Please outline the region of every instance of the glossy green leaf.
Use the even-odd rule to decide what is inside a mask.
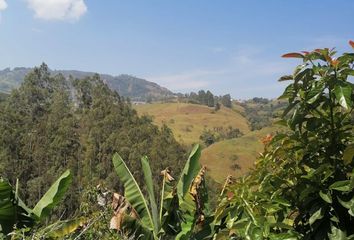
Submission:
[[[311,216],[309,220],[309,224],[312,225],[318,220],[322,219],[324,215],[323,216],[322,208],[318,209],[315,213],[314,212]]]
[[[344,191],[350,191],[352,188],[350,182],[351,184],[350,180],[344,180],[342,181],[338,181],[336,182],[331,185],[330,185],[329,189],[331,190]]]
[[[328,236],[329,240],[348,240],[346,232],[343,231],[339,229],[332,225],[331,229],[331,233],[328,234]]]
[[[353,161],[354,153],[354,144],[350,144],[352,145],[348,145],[345,150],[343,154],[343,159],[345,164],[349,164]]]
[[[321,96],[324,90],[324,83],[322,82],[315,82],[312,86],[307,95],[307,103],[312,104]]]
[[[44,220],[49,215],[51,210],[59,203],[65,194],[70,185],[72,181],[72,176],[70,170],[67,170],[67,171],[63,173],[49,189],[39,201],[35,206],[32,212],[39,220]]]
[[[354,217],[354,197],[350,200],[349,201],[345,201],[341,200],[338,196],[337,198],[338,200],[341,205],[347,209],[348,209],[348,213],[353,217]]]
[[[326,202],[330,204],[332,203],[332,198],[329,192],[325,193],[321,191],[320,192],[319,194],[322,199]]]
[[[352,89],[350,85],[348,84],[341,83],[339,86],[339,84],[334,87],[334,90],[335,96],[340,105],[344,108],[348,110],[350,108],[352,104],[351,99]]]
[[[294,84],[291,84],[287,86],[283,93],[280,97],[277,98],[279,99],[286,99],[290,98],[294,96],[295,92]]]

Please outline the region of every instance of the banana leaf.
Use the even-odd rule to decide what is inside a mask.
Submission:
[[[154,224],[151,215],[149,211],[148,205],[141,190],[132,174],[129,170],[122,158],[116,153],[113,157],[113,162],[114,168],[119,178],[122,182],[124,186],[124,195],[136,211],[141,219],[141,221],[144,226],[152,231],[154,228]]]
[[[70,170],[67,170],[67,171],[63,173],[49,189],[39,201],[35,206],[33,210],[32,211],[36,218],[41,221],[45,219],[50,213],[50,212],[60,201],[65,194],[70,185],[72,181],[72,176]]]

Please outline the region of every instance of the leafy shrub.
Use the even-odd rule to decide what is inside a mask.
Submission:
[[[353,85],[347,78],[354,75],[354,53],[346,53],[335,59],[335,50],[325,48],[307,52],[286,54],[282,57],[289,57],[302,59],[303,63],[297,67],[292,75],[282,77],[280,81],[291,80],[292,82],[285,90],[280,99],[288,100],[288,107],[284,110],[283,119],[280,123],[289,126],[292,132],[285,134],[276,134],[267,145],[266,150],[257,161],[254,171],[226,187],[215,215],[216,231],[219,235],[226,233],[242,239],[354,239],[354,174],[353,170],[354,140],[352,116],[354,102]],[[354,49],[354,42],[350,43]]]

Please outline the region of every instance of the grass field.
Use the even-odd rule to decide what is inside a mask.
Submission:
[[[206,106],[194,104],[180,103],[156,103],[150,104],[138,105],[134,107],[137,111],[139,115],[148,115],[153,116],[154,123],[160,126],[164,123],[171,128],[176,139],[182,144],[189,145],[200,142],[199,138],[204,129],[212,129],[215,127],[226,127],[231,126],[238,129],[246,135],[250,130],[246,119],[240,114],[233,110],[223,107],[218,111],[215,112],[214,109]]]
[[[233,110],[224,107],[216,112],[211,108],[201,105],[181,103],[156,103],[152,104],[138,105],[134,107],[137,111],[139,115],[149,115],[153,117],[154,123],[160,126],[164,123],[169,126],[172,130],[176,139],[181,143],[189,146],[195,143],[200,143],[199,137],[205,128],[210,129],[217,127],[224,127],[231,126],[235,128],[239,128],[245,135],[239,138],[221,141],[213,144],[202,150],[201,163],[207,166],[209,175],[218,183],[222,183],[229,174],[238,177],[243,175],[248,172],[253,165],[259,153],[263,151],[263,145],[260,140],[268,134],[275,133],[280,127],[266,127],[260,130],[254,131],[249,130],[247,119],[240,114],[244,112],[244,108],[239,105],[233,104]]]
[[[251,132],[239,138],[218,142],[211,145],[202,151],[201,162],[202,164],[207,166],[208,172],[213,179],[217,182],[222,183],[229,174],[238,177],[243,175],[248,172],[253,165],[259,153],[263,151],[263,145],[260,140],[265,136],[276,132],[280,127],[267,127],[260,130]]]

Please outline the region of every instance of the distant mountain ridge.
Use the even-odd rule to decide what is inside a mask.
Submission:
[[[121,96],[128,97],[134,101],[145,101],[148,99],[156,100],[160,100],[166,98],[173,97],[175,94],[166,88],[162,87],[156,83],[152,82],[126,74],[122,74],[117,76],[113,76],[108,74],[99,74],[103,80],[107,83],[110,88],[117,91]],[[0,71],[0,92],[7,93],[13,89],[18,87],[24,79],[25,75],[29,73],[34,68],[17,67],[12,69],[8,68]],[[89,72],[74,70],[49,70],[53,74],[57,74],[62,73],[67,79],[70,75],[75,78],[82,78],[94,75],[94,72]]]

